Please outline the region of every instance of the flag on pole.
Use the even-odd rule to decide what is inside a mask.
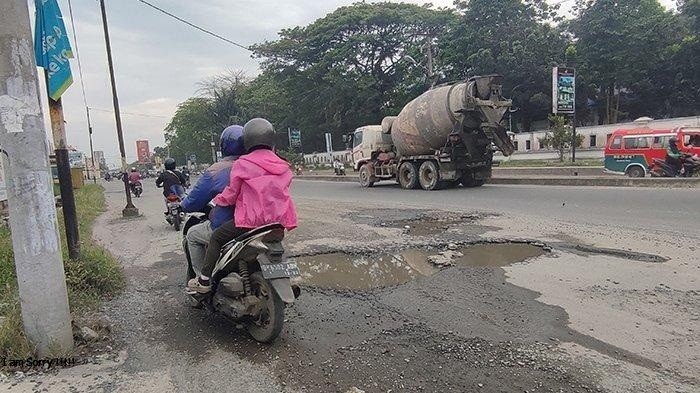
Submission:
[[[37,65],[45,69],[47,76],[47,84],[49,96],[54,100],[58,100],[73,81],[69,60],[73,55],[61,12],[57,0],[35,0],[36,15],[35,28],[35,41],[34,46]]]

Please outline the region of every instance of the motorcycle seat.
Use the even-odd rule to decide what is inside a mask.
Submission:
[[[239,242],[244,241],[252,237],[264,232],[277,229],[285,229],[282,225],[278,223],[274,223],[255,228],[241,235],[234,239],[235,242]]]

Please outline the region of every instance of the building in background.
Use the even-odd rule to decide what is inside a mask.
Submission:
[[[149,140],[136,140],[137,152],[137,160],[141,163],[150,163],[150,155]]]

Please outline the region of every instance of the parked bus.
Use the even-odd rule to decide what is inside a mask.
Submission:
[[[608,139],[605,149],[605,171],[609,173],[624,174],[630,177],[644,177],[649,171],[654,159],[665,159],[670,137],[676,137],[679,151],[691,154],[700,154],[700,128],[694,127],[682,127],[674,129],[651,129],[643,128],[615,130]]]

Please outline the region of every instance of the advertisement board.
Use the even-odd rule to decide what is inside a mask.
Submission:
[[[575,69],[567,67],[554,67],[552,75],[553,82],[552,99],[552,112],[556,114],[572,114],[575,110]]]
[[[147,140],[138,140],[136,141],[137,151],[137,160],[142,163],[145,163],[150,162],[150,154],[149,141]]]

